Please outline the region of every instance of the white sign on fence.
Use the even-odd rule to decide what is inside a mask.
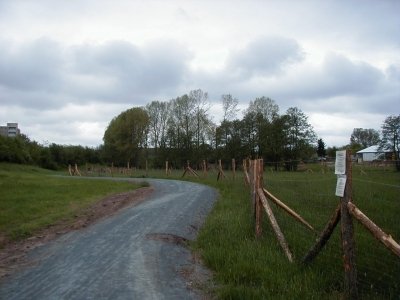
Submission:
[[[335,170],[335,174],[342,175],[346,173],[346,150],[341,150],[343,151],[336,151]]]
[[[345,175],[338,175],[337,178],[337,182],[335,195],[340,197],[344,197],[345,186],[346,184],[347,176]]]

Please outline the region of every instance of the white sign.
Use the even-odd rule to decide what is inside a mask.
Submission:
[[[341,150],[343,151],[336,151],[335,170],[335,174],[342,175],[346,173],[346,150]]]
[[[346,184],[347,176],[345,175],[338,175],[337,180],[336,190],[335,195],[340,197],[344,197],[345,186]]]

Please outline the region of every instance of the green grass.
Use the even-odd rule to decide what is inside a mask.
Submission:
[[[331,238],[323,250],[309,266],[303,266],[301,259],[315,242],[316,236],[302,225],[295,221],[275,205],[271,205],[280,226],[295,257],[295,263],[289,263],[278,243],[264,214],[263,219],[263,232],[261,238],[255,239],[254,223],[248,187],[244,186],[241,172],[238,171],[236,180],[232,180],[232,173],[226,172],[228,178],[217,182],[217,172],[209,172],[207,179],[188,176],[182,179],[207,184],[219,190],[218,200],[199,233],[198,239],[192,243],[193,249],[200,253],[206,265],[213,271],[215,284],[214,292],[219,299],[341,299],[343,295],[343,267],[339,225],[335,230]],[[53,205],[58,198],[66,198],[63,202],[64,207],[73,207],[72,211],[88,204],[83,200],[71,202],[78,195],[87,195],[82,198],[94,200],[99,198],[92,193],[103,188],[105,181],[71,179],[49,177],[52,173],[29,167],[16,170],[14,165],[10,170],[4,170],[4,165],[0,165],[0,205],[5,198],[3,191],[9,189],[7,198],[14,199],[12,204],[14,217],[5,222],[12,224],[14,218],[26,218],[35,212],[32,222],[45,211],[62,211],[59,204]],[[300,214],[320,232],[328,221],[339,201],[335,194],[336,177],[331,170],[322,174],[320,165],[308,166],[314,172],[271,172],[268,168],[264,175],[264,186],[280,199]],[[353,167],[353,202],[369,217],[387,233],[391,234],[396,241],[400,242],[400,227],[398,222],[400,211],[400,173],[387,169]],[[355,220],[356,258],[361,299],[398,299],[400,292],[400,260],[379,242]],[[147,177],[178,179],[182,178],[183,170],[175,170],[168,177],[162,170],[149,170]],[[22,185],[27,192],[24,200],[19,200],[18,195]],[[146,177],[144,170],[137,170],[131,176]],[[0,206],[0,225],[4,223],[3,216],[9,217]],[[15,231],[17,236],[24,236],[24,225]],[[118,186],[115,182],[107,183],[109,188]],[[77,193],[67,197],[75,189]],[[40,203],[39,209],[32,207]],[[112,192],[108,188],[104,193]],[[38,203],[26,203],[33,200]],[[18,202],[25,203],[19,207]],[[45,224],[52,222],[47,220]]]
[[[131,190],[139,187],[139,185],[126,182],[118,182],[103,180],[78,178],[56,177],[57,173],[41,169],[37,167],[0,163],[0,237],[12,240],[19,240],[30,236],[37,231],[61,220],[65,220],[72,219],[75,214],[91,205],[93,203],[110,194]]]
[[[281,210],[272,204],[273,211],[295,257],[295,263],[289,263],[280,247],[265,215],[263,217],[263,233],[260,239],[255,238],[249,190],[243,183],[243,179],[216,181],[215,171],[206,179],[196,179],[192,177],[187,179],[209,184],[219,190],[219,198],[194,244],[194,249],[200,252],[207,266],[213,270],[216,284],[215,293],[219,299],[338,299],[343,297],[343,267],[339,225],[320,255],[308,266],[304,266],[300,261],[315,242],[316,236]],[[313,166],[313,172],[265,172],[264,177],[264,186],[300,214],[320,232],[328,221],[339,201],[335,194],[336,177],[332,172],[323,174],[318,166]],[[400,173],[375,169],[365,170],[363,174],[355,167],[353,173],[353,200],[356,205],[386,232],[392,235],[396,240],[400,242],[400,228],[398,221],[400,210]],[[355,221],[357,265],[360,295],[364,299],[397,299],[400,293],[400,260],[370,235],[371,234]],[[232,176],[227,172],[227,178]]]
[[[219,192],[219,198],[199,233],[198,239],[192,243],[193,250],[200,253],[205,263],[213,272],[216,286],[213,291],[219,299],[340,299],[344,298],[343,285],[344,276],[340,235],[340,225],[336,228],[331,238],[322,251],[310,265],[304,266],[300,261],[316,241],[316,235],[294,220],[272,203],[271,206],[295,258],[295,263],[289,263],[278,243],[265,214],[263,218],[263,232],[261,238],[256,239],[249,190],[243,183],[242,173],[237,171],[237,178],[233,181],[231,172],[225,172],[227,179],[216,182],[217,175],[215,171],[209,173],[206,179],[200,171],[201,179],[188,174],[182,179],[183,170],[174,170],[168,177],[163,170],[148,170],[147,177],[178,179],[198,182],[215,187]],[[318,233],[322,231],[340,200],[335,195],[336,177],[331,169],[322,169],[320,165],[306,165],[310,171],[296,172],[272,172],[269,167],[264,174],[264,186],[312,224]],[[369,217],[387,233],[392,235],[396,241],[400,242],[400,227],[398,221],[400,210],[400,174],[390,169],[367,168],[354,165],[353,172],[353,202]],[[373,237],[362,225],[354,221],[359,292],[362,299],[398,299],[400,292],[400,260]],[[146,177],[144,170],[136,170],[131,176]]]

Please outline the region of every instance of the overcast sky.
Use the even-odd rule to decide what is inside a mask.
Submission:
[[[241,110],[246,108],[250,100],[263,96],[271,97],[279,106],[282,115],[288,108],[296,106],[307,115],[319,138],[323,139],[328,147],[348,144],[353,128],[373,128],[379,130],[386,116],[400,113],[400,1],[369,0],[349,1],[168,1],[36,0],[0,0],[0,125],[10,122],[18,122],[21,131],[40,143],[49,143],[97,146],[101,144],[104,132],[110,120],[121,112],[134,106],[142,106],[154,100],[167,101],[199,88],[208,93],[212,106],[210,113],[217,124],[221,120],[221,95],[230,93],[239,100]]]

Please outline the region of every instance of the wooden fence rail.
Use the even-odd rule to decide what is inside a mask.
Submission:
[[[391,236],[387,234],[372,221],[353,203],[352,194],[352,164],[350,151],[346,151],[345,168],[346,181],[343,194],[335,210],[316,242],[302,259],[302,262],[308,264],[312,262],[330,238],[335,228],[340,220],[341,226],[341,232],[345,280],[344,281],[345,297],[351,299],[358,299],[356,260],[355,252],[354,231],[352,220],[354,218],[369,230],[375,238],[396,255],[400,258],[400,246]],[[266,214],[279,243],[290,263],[294,261],[294,256],[290,250],[289,246],[269,204],[269,200],[274,202],[280,208],[315,234],[316,232],[313,226],[306,221],[301,216],[263,187],[263,159],[252,160],[248,159],[243,161],[244,180],[246,185],[249,186],[251,193],[251,202],[253,209],[255,221],[255,231],[256,237],[260,237],[262,230],[261,226],[262,208],[266,211]]]

